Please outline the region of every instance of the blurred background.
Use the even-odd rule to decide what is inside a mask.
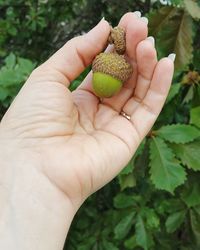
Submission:
[[[143,250],[200,250],[200,0],[162,0],[158,1],[144,0],[52,0],[0,0],[0,120],[15,96],[32,70],[47,58],[68,40],[77,35],[85,33],[98,23],[103,15],[114,27],[125,12],[138,10],[149,19],[149,35],[155,36],[159,59],[171,53],[176,52],[175,73],[172,87],[162,112],[153,128],[143,142],[125,169],[109,184],[93,195],[86,201],[78,212],[71,227],[64,250]],[[75,89],[90,69],[89,66],[70,86],[71,90]]]

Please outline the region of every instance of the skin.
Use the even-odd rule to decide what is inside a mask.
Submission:
[[[65,45],[43,64],[34,70],[0,123],[0,249],[24,249],[53,250],[62,249],[70,224],[77,210],[88,196],[113,179],[129,161],[145,136],[150,130],[161,110],[169,90],[173,73],[173,62],[168,58],[163,58],[158,62],[153,44],[147,39],[147,25],[143,20],[132,13],[126,13],[118,24],[126,29],[127,57],[134,67],[134,73],[119,94],[111,98],[106,98],[100,101],[93,93],[91,81],[91,72],[75,92],[71,93],[68,89],[71,81],[79,75],[105,47],[110,30],[108,22],[102,20],[99,24],[86,34],[68,41]],[[119,114],[122,109],[131,117],[130,121]]]

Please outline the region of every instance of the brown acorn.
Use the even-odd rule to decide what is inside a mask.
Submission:
[[[122,27],[116,26],[118,27],[112,28],[111,26],[111,30],[110,35],[108,39],[108,41],[110,44],[114,44],[115,49],[117,53],[121,55],[125,53],[126,48],[125,31]]]

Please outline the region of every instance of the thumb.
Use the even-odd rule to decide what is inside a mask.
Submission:
[[[86,67],[90,65],[96,55],[102,51],[105,48],[110,31],[110,27],[108,22],[102,19],[94,28],[87,33],[81,36],[76,37],[70,40],[52,56],[42,65],[48,67],[48,68],[57,70],[65,76],[67,80],[66,83],[68,88],[71,81],[75,79]]]

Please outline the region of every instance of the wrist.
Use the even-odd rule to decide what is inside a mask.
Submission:
[[[50,181],[40,170],[40,166],[37,166],[38,162],[35,158],[35,155],[29,153],[28,150],[24,149],[23,153],[4,142],[0,144],[0,183],[0,200],[1,204],[0,213],[0,249],[43,249],[41,250],[49,249],[62,249],[66,236],[72,220],[76,212],[70,200],[67,196],[63,193],[54,185]]]

